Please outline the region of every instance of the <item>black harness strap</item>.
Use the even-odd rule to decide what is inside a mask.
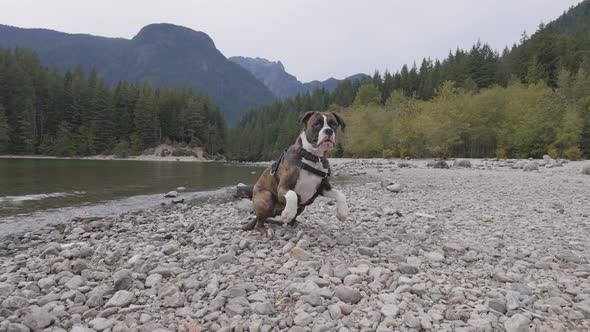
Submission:
[[[326,172],[316,169],[305,163],[304,163],[300,160],[292,158],[285,150],[281,158],[286,160],[291,164],[309,172],[317,176],[322,178],[326,178],[330,176],[330,171]]]
[[[277,174],[279,166],[283,159],[295,166],[302,169],[307,171],[315,175],[324,179],[328,178],[331,174],[329,169],[328,172],[324,172],[313,167],[301,161],[302,160],[292,158],[287,152],[287,149],[281,154],[280,158],[273,162],[271,166],[271,175],[274,176],[278,184],[278,176]]]
[[[271,174],[275,179],[277,183],[279,182],[278,175],[277,176],[278,169],[282,160],[283,160],[285,153],[286,152],[283,152],[280,157],[280,158],[273,162],[271,166]]]

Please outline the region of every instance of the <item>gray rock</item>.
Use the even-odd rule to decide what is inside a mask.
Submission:
[[[162,252],[167,255],[171,255],[177,252],[179,249],[178,245],[174,243],[169,243],[165,245],[164,245],[162,249]]]
[[[289,251],[289,255],[290,257],[298,260],[305,261],[312,259],[313,255],[309,252],[299,247],[295,246]]]
[[[232,254],[223,254],[225,255],[220,255],[215,261],[215,265],[217,266],[221,266],[221,265],[234,262],[236,259],[236,257]]]
[[[545,300],[544,301],[545,304],[553,306],[563,307],[570,306],[570,303],[561,297],[552,297]]]
[[[400,263],[398,267],[398,270],[403,274],[417,274],[419,271],[418,267],[405,263]]]
[[[48,276],[50,277],[40,279],[37,284],[39,288],[44,289],[48,289],[56,285],[55,280],[52,276]]]
[[[177,191],[171,191],[167,193],[163,196],[166,198],[173,198],[177,197],[178,193]]]
[[[380,312],[385,316],[397,317],[397,314],[398,316],[400,310],[398,306],[398,305],[393,304],[391,303],[387,303],[382,306]]]
[[[443,160],[435,160],[437,161],[432,161],[427,163],[427,167],[442,169],[448,169],[449,167],[448,163],[447,163]]]
[[[28,332],[30,331],[29,327],[28,327],[25,325],[17,323],[11,323],[9,324],[8,324],[6,332]],[[0,330],[2,330],[1,324],[0,326]]]
[[[505,299],[501,298],[493,298],[488,300],[488,307],[498,312],[503,313],[503,314],[507,312],[507,308]]]
[[[106,304],[106,307],[125,307],[132,303],[135,297],[134,294],[128,291],[124,290],[119,290],[112,296]]]
[[[94,248],[87,245],[85,245],[80,248],[79,258],[80,257],[84,258],[85,257],[89,257],[93,255],[95,250]]]
[[[359,254],[371,257],[375,256],[377,253],[378,252],[374,249],[366,247],[359,247],[358,250]]]
[[[343,283],[348,286],[350,286],[362,283],[363,279],[362,277],[354,274],[350,274],[345,277]]]
[[[402,185],[398,183],[397,183],[386,186],[386,189],[391,192],[398,193],[402,191]]]
[[[342,316],[342,314],[340,306],[337,304],[332,304],[328,306],[328,310],[331,318],[334,320],[340,319]]]
[[[361,295],[359,291],[350,287],[344,286],[337,286],[334,292],[334,296],[341,300],[342,301],[347,303],[354,304],[358,303],[361,299]]]
[[[434,251],[432,252],[428,252],[425,256],[427,259],[433,262],[440,262],[444,261],[445,258],[444,255],[438,252],[434,252]]]
[[[506,320],[504,324],[504,325],[506,332],[529,332],[529,328],[530,322],[529,318],[521,314],[516,314]]]
[[[405,325],[411,328],[418,328],[420,325],[420,321],[413,313],[409,312],[403,315],[402,320]]]
[[[482,332],[492,332],[494,331],[492,323],[488,318],[479,318],[475,319],[469,319],[467,323],[475,329],[475,331]]]
[[[248,199],[241,199],[237,204],[237,209],[243,212],[247,212],[249,213],[254,212],[254,209],[252,201]]]
[[[453,166],[455,168],[470,168],[471,166],[471,162],[468,160],[460,159],[458,159],[454,161]]]
[[[129,290],[133,285],[133,279],[131,271],[127,269],[116,271],[113,276],[114,285],[116,290]]]
[[[523,166],[523,171],[527,172],[534,171],[538,171],[539,169],[538,165],[536,162],[532,161],[528,162]]]
[[[84,285],[85,283],[81,276],[77,276],[79,275],[72,277],[64,286],[69,289],[77,289]]]
[[[506,306],[508,310],[512,311],[516,310],[520,307],[520,303],[518,295],[518,293],[513,291],[508,291],[505,296],[506,300]]]
[[[522,295],[531,296],[534,294],[533,291],[533,289],[528,286],[524,284],[518,283],[514,283],[511,285],[511,289],[517,292]]]
[[[320,295],[316,293],[313,293],[308,295],[302,296],[302,300],[306,303],[307,303],[313,306],[319,306],[323,304],[323,300],[321,296]]]
[[[338,278],[342,280],[343,279],[348,275],[351,274],[351,273],[347,266],[343,265],[339,265],[334,268],[333,273],[334,277]]]
[[[178,308],[183,306],[185,302],[185,298],[182,292],[177,292],[173,294],[166,297],[163,302],[163,306],[166,307]]]
[[[70,331],[71,332],[97,332],[93,329],[92,329],[85,327],[81,325],[74,325]]]
[[[89,322],[89,326],[94,329],[98,331],[102,331],[113,327],[114,323],[113,321],[105,318],[99,317],[94,319]]]
[[[51,325],[55,321],[55,317],[49,314],[49,313],[46,309],[34,306],[27,310],[27,314],[23,317],[23,323],[30,328],[35,331],[43,329]]]
[[[99,294],[92,294],[87,300],[85,304],[90,308],[94,308],[102,306],[104,303],[103,296]]]
[[[2,303],[2,307],[8,309],[19,309],[27,307],[29,303],[29,300],[23,297],[17,296],[8,296]]]
[[[443,249],[446,254],[451,255],[462,255],[465,253],[466,249],[465,247],[459,244],[450,242],[448,243],[443,244]]]
[[[590,175],[590,163],[588,164],[583,165],[581,172],[582,174],[586,175]]]
[[[57,248],[53,246],[49,246],[51,247],[46,248],[40,255],[41,258],[45,258],[48,256],[59,256],[59,252]]]
[[[320,292],[320,288],[316,283],[311,280],[307,280],[304,282],[299,282],[291,283],[287,285],[287,289],[290,294],[297,293],[304,295]]]
[[[163,278],[161,274],[153,273],[155,274],[150,274],[146,279],[145,286],[148,287],[153,287],[161,282]]]
[[[586,319],[590,319],[590,299],[582,302],[578,303],[573,306],[573,309],[578,311],[583,314],[583,315]]]
[[[313,317],[310,314],[306,312],[303,312],[294,317],[293,321],[295,325],[304,327],[309,325],[313,321]]]
[[[274,313],[274,308],[271,302],[267,301],[263,302],[257,302],[254,306],[254,312],[255,312],[261,315],[270,315]]]

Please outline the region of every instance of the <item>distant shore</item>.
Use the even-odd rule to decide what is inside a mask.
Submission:
[[[112,155],[99,155],[83,157],[82,156],[74,157],[64,157],[40,155],[0,155],[0,159],[42,159],[87,160],[109,160],[132,161],[159,161],[182,162],[213,162],[213,160],[191,156],[168,156],[146,155],[132,156],[123,158]]]

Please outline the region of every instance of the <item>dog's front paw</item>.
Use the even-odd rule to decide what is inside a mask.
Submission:
[[[294,219],[295,219],[297,211],[289,211],[286,207],[281,214],[281,220],[284,226],[290,222]]]
[[[346,203],[343,204],[338,204],[337,207],[336,216],[339,221],[345,221],[347,218],[349,214],[349,209]]]

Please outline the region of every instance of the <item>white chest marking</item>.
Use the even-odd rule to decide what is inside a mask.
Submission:
[[[305,204],[315,195],[322,180],[322,178],[309,172],[305,170],[301,169],[299,175],[295,188],[295,192],[299,195],[300,199],[299,204]],[[317,169],[322,171],[327,172],[327,169],[323,168],[321,162],[315,163],[304,159],[303,162]]]

